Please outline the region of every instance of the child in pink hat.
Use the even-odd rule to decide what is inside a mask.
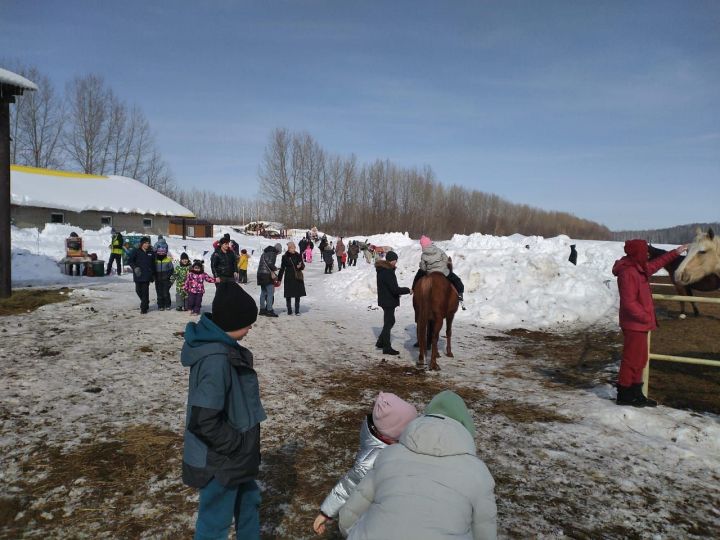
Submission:
[[[452,270],[452,261],[443,250],[433,243],[429,237],[422,235],[419,241],[422,251],[419,269],[413,281],[413,289],[419,279],[432,272],[439,272],[446,276],[451,282],[457,291],[463,311],[465,307],[463,303],[464,285],[458,276]]]
[[[336,518],[340,510],[360,482],[372,467],[375,460],[383,448],[397,442],[406,426],[417,417],[417,410],[412,404],[408,403],[393,393],[380,392],[376,398],[372,413],[367,415],[361,426],[360,433],[360,444],[353,467],[341,478],[322,503],[320,511],[313,524],[314,531],[318,534],[324,534],[327,522]]]

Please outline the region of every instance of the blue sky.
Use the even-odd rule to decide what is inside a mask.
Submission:
[[[440,181],[498,194],[514,202],[573,213],[615,228],[652,228],[720,218],[720,1],[476,1],[472,2],[212,1],[0,1],[0,57],[40,68],[60,87],[77,75],[100,73],[120,97],[143,108],[178,183],[246,197],[258,195],[257,170],[271,131],[277,127],[309,132],[327,151],[343,155],[356,154],[362,163],[385,158],[405,166],[431,165]]]

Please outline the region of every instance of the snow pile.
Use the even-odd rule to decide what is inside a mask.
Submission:
[[[564,235],[553,238],[516,235],[507,237],[473,234],[455,236],[450,240],[437,243],[453,259],[455,271],[465,283],[465,311],[458,312],[458,318],[477,321],[483,326],[500,329],[516,328],[539,329],[565,328],[569,326],[616,325],[619,301],[615,279],[611,272],[613,262],[624,254],[621,242],[572,240]],[[68,280],[54,263],[64,257],[64,241],[72,231],[83,237],[85,251],[97,254],[99,260],[107,260],[110,253],[110,227],[98,231],[84,230],[69,225],[47,224],[43,230],[12,228],[13,278],[16,285],[39,283],[63,283]],[[268,246],[280,243],[284,251],[287,241],[240,234],[231,226],[216,226],[214,239],[167,237],[171,255],[178,259],[183,250],[193,259],[204,259],[208,272],[213,240],[227,233],[251,254],[248,272],[254,274],[261,252]],[[348,272],[336,272],[327,276],[323,285],[331,295],[347,301],[376,302],[376,274],[372,265],[366,263],[361,253],[357,265]],[[418,241],[405,233],[394,232],[366,237],[344,237],[346,246],[351,240],[367,241],[372,244],[392,247],[399,255],[397,275],[400,286],[411,286],[418,267],[421,253]],[[577,245],[578,265],[573,265],[567,261],[572,243]],[[322,264],[316,247],[314,264]],[[296,243],[302,238],[301,234],[292,238]],[[327,236],[335,244],[339,237]],[[132,279],[128,274],[121,279]]]

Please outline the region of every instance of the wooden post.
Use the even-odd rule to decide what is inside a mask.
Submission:
[[[12,295],[11,280],[11,246],[10,203],[10,136],[9,99],[4,99],[0,95],[0,298],[8,298]]]
[[[182,239],[185,240],[186,240],[186,231],[187,233],[186,219],[184,216],[182,219]]]
[[[648,394],[649,385],[650,365],[650,357],[651,335],[652,332],[648,332],[647,340],[647,344],[648,356],[646,364],[643,371],[643,393],[647,398]]]

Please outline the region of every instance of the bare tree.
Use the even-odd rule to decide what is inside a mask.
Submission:
[[[19,71],[22,75],[35,82],[38,86],[38,92],[29,92],[17,98],[17,104],[11,121],[12,137],[11,159],[14,163],[43,168],[61,168],[63,164],[63,158],[59,142],[63,127],[64,116],[63,105],[50,79],[35,68],[30,68]]]
[[[67,92],[69,123],[65,135],[65,148],[72,165],[79,167],[85,174],[104,174],[109,133],[107,125],[110,114],[109,105],[113,99],[112,91],[107,88],[102,77],[92,74],[85,77],[77,77],[68,85]]]

